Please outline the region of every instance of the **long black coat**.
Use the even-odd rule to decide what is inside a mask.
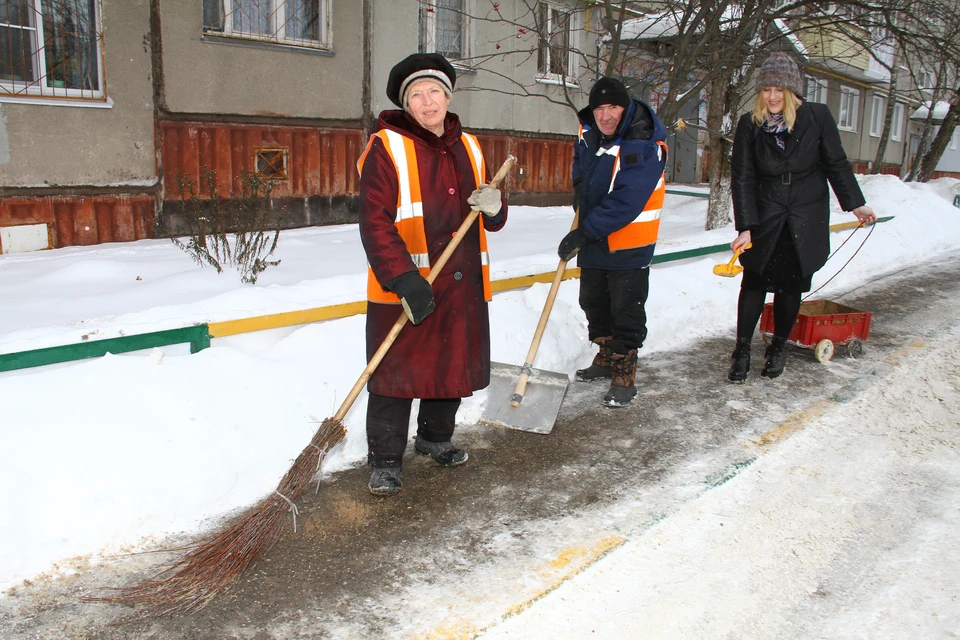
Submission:
[[[740,261],[744,268],[762,273],[771,257],[784,224],[789,225],[804,276],[812,275],[823,266],[830,252],[828,180],[844,211],[850,211],[866,203],[843,149],[835,121],[826,105],[804,102],[798,109],[794,129],[786,140],[785,149],[778,148],[774,135],[765,132],[753,122],[749,113],[741,117],[736,130],[732,158],[732,189],[735,223],[738,232],[751,231],[753,248],[741,254]]]

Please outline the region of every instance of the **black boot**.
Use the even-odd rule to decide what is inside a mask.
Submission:
[[[636,395],[637,391],[634,382],[637,364],[637,350],[633,349],[626,354],[614,353],[611,357],[613,371],[611,385],[603,400],[603,404],[608,407],[622,407],[630,404]]]
[[[415,451],[421,455],[430,456],[434,461],[443,466],[456,466],[465,463],[468,459],[468,453],[462,449],[455,447],[450,441],[437,443],[430,442],[417,435],[415,442]]]
[[[578,381],[592,381],[600,379],[610,379],[612,372],[611,360],[612,352],[609,347],[608,344],[612,337],[609,336],[605,337],[596,338],[593,342],[599,346],[599,351],[595,356],[591,365],[584,369],[577,370],[575,377]]]
[[[743,383],[747,377],[750,367],[751,345],[751,340],[748,338],[737,338],[736,342],[736,346],[731,356],[731,365],[728,374],[728,380],[732,382]]]
[[[771,344],[767,348],[765,352],[765,366],[761,372],[761,376],[772,378],[776,378],[782,374],[785,366],[785,350],[786,338],[773,336]]]
[[[374,468],[372,472],[368,487],[370,492],[375,495],[393,495],[398,494],[402,486],[401,479],[401,467],[389,467],[387,468]]]

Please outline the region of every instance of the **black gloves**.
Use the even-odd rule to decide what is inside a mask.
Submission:
[[[594,240],[578,227],[569,232],[561,241],[558,247],[558,254],[561,260],[568,261],[576,255],[582,247]]]
[[[423,276],[417,271],[409,271],[387,282],[387,289],[396,294],[400,299],[405,312],[411,322],[416,325],[423,321],[435,308],[435,303],[431,286]]]

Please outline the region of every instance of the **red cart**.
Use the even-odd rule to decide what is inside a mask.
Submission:
[[[862,352],[862,343],[868,337],[871,320],[871,313],[863,311],[827,300],[815,300],[802,302],[797,320],[788,338],[788,342],[803,348],[812,348],[816,359],[821,362],[829,361],[834,354],[836,345],[843,346],[850,357],[858,357]],[[764,342],[769,342],[774,330],[773,303],[766,303],[760,321],[760,332]]]

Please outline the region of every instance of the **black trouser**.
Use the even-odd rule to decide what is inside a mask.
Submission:
[[[763,290],[743,287],[740,292],[738,303],[737,338],[751,340],[762,314],[765,303],[767,292]],[[789,337],[799,312],[802,300],[801,293],[780,291],[774,294],[773,308],[774,328],[774,336],[785,339]]]
[[[386,397],[370,393],[368,401],[366,426],[368,445],[368,461],[371,466],[380,468],[389,467],[400,467],[407,440],[412,399]],[[454,399],[421,399],[417,420],[419,436],[429,442],[447,442],[451,440],[456,424],[456,414],[461,402],[460,398]]]
[[[601,337],[613,336],[609,346],[614,352],[624,354],[641,347],[647,335],[645,305],[648,295],[650,269],[610,270],[581,268],[579,303],[588,320],[588,336],[591,341]]]

